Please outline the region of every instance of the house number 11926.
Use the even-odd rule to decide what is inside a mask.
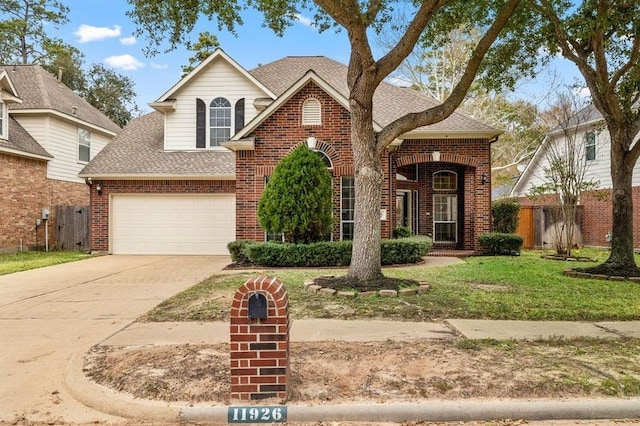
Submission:
[[[287,421],[287,406],[275,406],[259,407],[252,406],[248,407],[228,407],[228,423],[267,423],[280,422],[282,423]]]

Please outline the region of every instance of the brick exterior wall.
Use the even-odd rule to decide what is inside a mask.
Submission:
[[[257,400],[269,398],[278,398],[284,402],[288,397],[289,357],[289,323],[288,294],[283,286],[277,278],[258,277],[247,280],[235,293],[230,316],[230,354],[231,400]],[[249,318],[249,299],[256,293],[263,295],[267,303],[267,317],[263,319]]]
[[[340,200],[341,177],[354,175],[354,165],[350,141],[351,129],[349,111],[313,83],[309,83],[261,124],[255,131],[255,151],[238,151],[236,159],[236,234],[238,240],[264,241],[264,231],[259,225],[257,217],[257,206],[265,185],[266,178],[272,174],[278,161],[310,137],[318,139],[317,149],[323,152],[331,159],[334,191],[334,216],[333,239],[340,239]],[[462,180],[459,195],[461,200],[458,248],[469,250],[477,249],[476,242],[477,236],[490,230],[490,143],[485,139],[472,139],[456,140],[445,139],[441,140],[406,140],[396,152],[383,154],[381,159],[384,172],[381,203],[381,209],[387,210],[387,220],[381,222],[381,236],[389,239],[396,225],[395,204],[397,189],[415,189],[420,191],[419,234],[426,235],[432,234],[432,225],[426,212],[432,211],[430,178],[432,171],[455,168]],[[316,97],[322,104],[322,124],[314,126],[301,126],[302,103],[310,97]],[[397,183],[395,178],[397,165],[419,164],[421,181],[415,183],[407,182]],[[434,151],[442,152],[440,162],[434,162],[429,154]],[[483,174],[487,176],[487,184],[481,184]]]
[[[2,216],[0,223],[0,251],[19,251],[21,240],[23,249],[45,246],[45,225],[36,227],[36,220],[42,217],[42,209],[46,208],[50,210],[48,236],[50,250],[56,247],[55,234],[55,205],[87,205],[89,201],[89,188],[83,183],[79,183],[50,179],[46,178],[47,168],[47,161],[32,159],[0,153],[0,212]]]
[[[612,189],[602,189],[604,190],[590,191],[586,192],[582,197],[581,203],[583,210],[581,232],[583,245],[595,247],[608,247],[609,243],[606,240],[606,236],[612,229]],[[640,187],[634,187],[632,193],[634,209],[633,216],[634,229],[633,230],[634,246],[640,249]],[[533,200],[526,197],[523,197],[518,200],[523,206],[537,206],[547,205],[552,202],[544,199],[545,198]]]
[[[182,194],[186,193],[195,194],[233,194],[235,190],[235,181],[209,180],[136,180],[132,181],[100,180],[94,180],[90,190],[91,204],[91,251],[105,252],[109,250],[109,205],[110,194]],[[98,184],[102,187],[99,195],[96,189]]]

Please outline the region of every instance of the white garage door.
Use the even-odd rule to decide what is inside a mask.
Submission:
[[[166,254],[197,255],[227,255],[227,242],[235,240],[235,195],[231,194],[178,195],[174,194],[151,195],[131,194],[114,194],[111,199],[110,236],[112,254]]]

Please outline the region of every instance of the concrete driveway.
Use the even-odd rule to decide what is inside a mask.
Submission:
[[[35,422],[86,423],[119,419],[94,411],[75,401],[65,390],[63,382],[67,364],[74,355],[83,355],[92,346],[113,335],[163,300],[221,270],[231,260],[224,256],[105,256],[13,274],[0,276],[0,341],[2,345],[0,352],[0,421],[14,422],[21,419]]]

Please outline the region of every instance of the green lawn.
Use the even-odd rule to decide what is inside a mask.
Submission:
[[[91,256],[84,252],[70,251],[54,251],[50,252],[34,251],[17,253],[6,253],[0,254],[0,275],[8,274],[27,270],[84,259]]]
[[[580,279],[565,277],[560,273],[565,269],[578,266],[585,267],[596,263],[571,262],[541,259],[542,252],[528,251],[517,257],[470,257],[465,264],[440,267],[413,266],[388,268],[384,271],[387,276],[425,281],[431,285],[430,291],[425,294],[395,298],[373,297],[351,299],[310,293],[303,289],[303,280],[323,275],[340,275],[345,273],[344,269],[311,270],[289,269],[263,272],[269,276],[277,276],[285,285],[289,293],[291,314],[293,318],[339,318],[343,319],[374,318],[421,321],[435,321],[445,318],[464,318],[530,320],[640,320],[640,285],[635,283]],[[206,321],[223,320],[228,317],[233,293],[251,275],[246,273],[212,277],[164,302],[144,317],[148,321]],[[596,258],[600,262],[606,259],[608,253],[582,249],[580,254]]]

